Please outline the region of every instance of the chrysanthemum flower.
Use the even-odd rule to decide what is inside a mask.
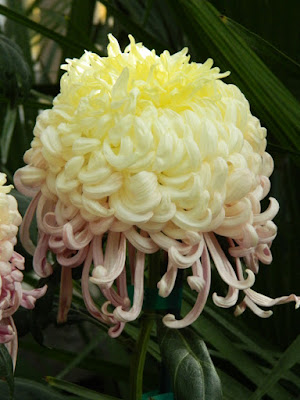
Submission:
[[[247,306],[264,318],[272,313],[258,308],[294,300],[299,307],[299,298],[294,295],[271,299],[252,290],[259,262],[269,264],[272,258],[270,248],[277,229],[272,221],[279,208],[277,201],[271,197],[268,209],[261,213],[260,201],[268,194],[270,187],[269,177],[273,169],[273,160],[266,151],[266,130],[251,113],[248,101],[236,86],[225,83],[220,79],[229,75],[212,66],[214,62],[209,58],[204,64],[190,63],[186,48],[172,56],[165,50],[160,56],[139,44],[130,35],[130,44],[122,54],[116,39],[109,35],[108,58],[87,52],[79,59],[68,60],[62,67],[66,71],[61,80],[61,92],[54,100],[52,109],[43,111],[37,120],[31,147],[23,158],[28,165],[16,172],[15,183],[21,192],[33,198],[23,223],[22,240],[28,251],[34,255],[34,267],[39,276],[48,276],[53,271],[45,256],[49,250],[53,252],[62,268],[60,309],[58,319],[65,320],[72,293],[71,269],[84,263],[82,275],[82,291],[86,306],[93,316],[111,325],[110,334],[117,337],[126,322],[136,319],[141,311],[143,300],[145,254],[153,254],[161,249],[169,255],[165,273],[157,284],[160,296],[167,297],[173,289],[178,270],[191,268],[191,274],[187,278],[188,285],[199,293],[196,304],[189,314],[179,321],[169,314],[164,317],[164,323],[170,327],[180,328],[192,323],[201,313],[209,293],[211,272],[210,259],[229,288],[226,298],[213,294],[213,301],[220,307],[231,307],[237,303],[239,290],[244,292],[244,298],[235,311],[240,314]],[[107,300],[100,311],[93,302],[88,287],[89,280],[98,286]],[[39,234],[37,248],[30,240],[28,229],[36,209]],[[134,286],[133,305],[128,298],[125,262],[128,249],[131,279]],[[236,261],[236,267],[232,266],[219,243],[218,236],[228,238],[229,253]],[[111,312],[108,304],[116,307]],[[103,239],[107,245],[103,251]]]
[[[21,283],[23,279],[23,275],[21,271],[24,269],[24,258],[13,250],[17,240],[16,237],[18,231],[18,227],[21,223],[22,219],[18,211],[16,198],[8,194],[13,185],[5,186],[6,181],[6,175],[0,172],[0,342],[5,344],[12,358],[15,367],[18,345],[17,334],[15,325],[12,316],[16,311],[20,305],[28,309],[34,308],[35,301],[46,293],[47,286],[39,289],[27,290],[23,289]]]

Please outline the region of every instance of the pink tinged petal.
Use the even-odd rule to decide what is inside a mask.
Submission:
[[[254,215],[253,220],[254,224],[262,223],[268,221],[272,220],[277,214],[279,210],[279,205],[278,201],[274,198],[270,197],[270,204],[267,210],[262,213],[258,214],[259,215]]]
[[[10,302],[10,306],[4,310],[3,310],[2,314],[2,318],[5,318],[10,317],[16,312],[19,307],[21,303],[22,295],[22,289],[21,284],[17,283],[15,283],[15,289],[12,295]]]
[[[121,306],[122,308],[127,309],[130,307],[130,299],[127,297],[122,297],[112,288],[107,289],[101,288],[101,291],[102,293],[108,301],[110,305],[111,304],[115,307]],[[109,313],[112,315],[114,314]]]
[[[201,256],[202,266],[199,260],[196,261],[194,265],[193,271],[193,275],[201,278],[203,277],[204,282],[204,286],[198,294],[196,302],[194,306],[190,312],[181,320],[176,320],[174,315],[168,313],[163,319],[164,324],[168,327],[178,329],[183,328],[191,324],[198,318],[202,311],[206,303],[210,288],[211,276],[210,261],[206,245],[205,244],[203,251],[202,258]]]
[[[194,290],[199,293],[203,288],[205,284],[205,281],[203,277],[203,269],[200,260],[197,260],[192,266],[192,270],[193,274],[192,276],[188,276],[187,279],[188,284],[192,290]]]
[[[104,260],[103,254],[102,243],[102,235],[98,235],[100,236],[95,236],[92,242],[92,256],[94,264],[95,265],[103,264]]]
[[[94,268],[92,275],[91,282],[95,283],[101,288],[110,288],[114,281],[121,273],[125,265],[126,255],[126,237],[122,234],[113,232],[109,232],[107,239],[107,242],[104,260],[104,265],[99,265]]]
[[[13,269],[11,273],[11,278],[12,276],[13,281],[18,282],[22,282],[23,280],[23,273],[17,269]]]
[[[272,260],[272,254],[267,244],[259,244],[255,250],[255,254],[259,261],[260,261],[264,264],[268,264],[267,265],[271,264]]]
[[[160,248],[166,251],[168,251],[171,247],[175,247],[182,255],[184,255],[188,254],[192,247],[191,245],[186,245],[188,244],[178,242],[178,241],[167,236],[160,232],[158,233],[150,233],[151,238],[159,247]]]
[[[108,324],[117,324],[121,321],[117,321],[113,313],[109,311],[108,307],[111,306],[111,302],[109,301],[107,301],[102,305],[101,310],[103,314],[104,318],[106,318]]]
[[[260,198],[258,199],[260,200],[264,199],[266,197],[270,190],[271,184],[269,178],[266,176],[262,175],[261,174],[260,179],[261,186],[263,190]]]
[[[111,226],[110,227],[110,231],[115,232],[124,232],[129,229],[130,229],[132,225],[118,220],[115,218]]]
[[[145,237],[141,235],[140,235],[133,227],[128,230],[124,232],[124,234],[130,243],[138,250],[147,254],[151,254],[154,253],[159,250],[159,246],[150,238]]]
[[[52,274],[53,270],[51,265],[47,260],[47,254],[49,247],[48,243],[49,241],[49,235],[44,235],[46,234],[42,233],[38,241],[38,244],[34,253],[33,260],[33,267],[36,273],[41,277],[46,277]]]
[[[256,229],[250,224],[245,224],[245,227],[244,225],[243,229],[242,246],[245,248],[249,248],[254,247],[258,244],[259,238]]]
[[[39,288],[31,290],[23,290],[22,293],[22,297],[21,306],[28,309],[33,309],[35,305],[36,300],[44,296],[47,290],[47,285],[45,285],[41,288]]]
[[[76,234],[74,235],[72,224],[68,223],[64,225],[63,230],[63,240],[66,246],[70,249],[74,250],[78,250],[83,248],[87,246],[91,241],[93,237],[93,234],[89,231],[88,227],[87,227],[77,235]]]
[[[88,250],[88,246],[84,247],[86,248],[81,249],[74,254],[73,255],[74,251],[68,249],[61,253],[57,254],[56,258],[58,263],[62,266],[71,268],[75,268],[83,263],[86,257]]]
[[[124,265],[123,271],[117,279],[117,283],[118,293],[120,297],[122,300],[123,301],[118,303],[124,307],[125,309],[130,307],[130,300],[128,297],[127,283],[126,274],[126,266]]]
[[[277,226],[271,221],[267,221],[267,223],[265,225],[256,227],[256,231],[258,235],[260,244],[266,244],[270,245],[273,241],[277,235]]]
[[[260,306],[267,307],[271,307],[275,305],[288,303],[291,302],[295,301],[295,307],[296,309],[300,307],[300,296],[296,296],[295,294],[292,294],[288,296],[284,296],[280,297],[274,299],[259,293],[258,293],[251,289],[248,289],[244,291],[247,297],[254,303]]]
[[[168,264],[167,272],[165,273],[157,284],[158,290],[159,288],[159,295],[164,298],[168,297],[174,287],[177,275],[178,268],[177,270],[177,268],[169,259]]]
[[[231,307],[235,305],[238,299],[239,290],[231,286],[229,286],[229,289],[227,294],[226,297],[219,296],[215,293],[213,293],[212,299],[213,297],[213,302],[219,307],[223,308],[227,308]]]
[[[13,254],[13,250],[14,246],[9,240],[3,240],[2,242],[1,240],[0,253],[0,261],[4,261],[2,262],[8,261],[10,260]]]
[[[63,323],[67,321],[67,317],[70,307],[71,307],[73,290],[72,275],[72,271],[70,268],[66,267],[62,267],[61,272],[60,292],[59,299],[59,305],[57,319],[57,323]]]
[[[90,222],[89,224],[89,228],[92,234],[96,236],[101,235],[108,231],[110,227],[114,221],[114,216],[110,216],[112,217],[102,218],[101,217],[100,221]]]
[[[56,215],[54,212],[48,212],[44,215],[43,220],[43,230],[47,233],[53,235],[57,235],[62,236],[65,223],[66,222],[62,221],[62,224],[59,224],[57,220]],[[72,225],[73,231],[74,232],[76,232],[80,230],[85,224],[86,223],[80,215],[81,214],[77,214],[76,216],[69,221],[67,222]]]
[[[133,304],[129,311],[123,310],[120,306],[115,309],[113,314],[118,321],[123,322],[133,321],[137,318],[141,311],[143,303],[144,291],[144,274],[145,258],[145,254],[137,250],[136,258],[136,262],[134,284],[134,293]]]
[[[257,315],[263,318],[267,318],[272,315],[272,311],[266,311],[262,310],[257,306],[270,307],[278,304],[282,304],[290,302],[295,301],[295,308],[298,308],[300,305],[300,297],[293,294],[273,299],[269,297],[256,292],[251,289],[244,290],[245,295],[246,295],[243,301],[243,305],[237,308],[235,312],[235,316],[241,314],[244,310],[246,305]],[[243,272],[242,273],[242,268],[240,260],[236,258],[236,264],[238,276],[241,277]]]
[[[246,310],[247,306],[247,304],[245,302],[245,297],[244,299],[241,303],[237,305],[234,312],[234,316],[236,316],[236,317],[240,315]]]
[[[122,332],[125,326],[125,323],[123,322],[117,322],[115,325],[108,330],[108,333],[110,337],[115,338],[119,336]]]
[[[253,313],[262,318],[269,318],[273,313],[273,312],[269,310],[267,311],[263,310],[256,305],[250,298],[246,296],[243,301],[243,302],[246,306],[250,308]],[[236,313],[235,313],[236,316],[240,314]]]
[[[204,234],[205,240],[216,267],[220,276],[228,285],[233,287],[237,289],[246,289],[250,287],[254,284],[255,278],[254,274],[251,270],[247,269],[246,271],[248,275],[247,279],[242,279],[238,280],[234,271],[232,267],[220,246],[213,232]]]
[[[13,341],[14,333],[13,329],[9,322],[9,319],[7,318],[1,320],[0,329],[0,342],[1,344],[10,342],[12,339]]]
[[[20,169],[16,171],[14,175],[14,184],[18,191],[24,195],[32,198],[36,195],[39,190],[39,188],[34,188],[36,189],[30,188],[29,188],[22,183],[21,177],[22,173],[22,169]]]
[[[50,250],[56,254],[58,254],[63,253],[63,252],[68,250],[66,247],[66,246],[61,237],[57,236],[50,236],[49,238],[48,245]]]
[[[24,248],[29,254],[34,255],[35,250],[35,246],[30,238],[30,232],[29,232],[33,217],[39,200],[41,196],[41,192],[38,192],[32,200],[29,205],[23,218],[23,220],[20,229],[20,239]]]
[[[253,253],[255,249],[253,248],[245,248],[242,246],[236,246],[228,248],[228,251],[231,256],[235,258],[236,257],[245,257],[252,254]]]
[[[10,341],[5,344],[10,355],[12,359],[13,367],[13,372],[15,369],[17,356],[18,350],[18,339],[17,330],[12,317],[10,317],[8,322],[11,326],[12,330],[12,337]]]
[[[22,256],[18,253],[14,251],[12,256],[10,260],[11,265],[21,270],[24,270],[24,264],[25,260],[23,256]]]
[[[100,288],[102,293],[106,298],[112,304],[116,307],[120,305],[125,308],[130,306],[130,301],[127,295],[126,273],[125,266],[120,276],[117,279],[117,284],[119,279],[125,279],[125,281],[122,285],[122,292],[126,293],[126,295],[116,293],[114,289],[110,288],[109,289],[105,288]],[[93,261],[94,265],[103,265],[104,261],[102,246],[102,235],[96,236],[93,240],[93,250],[92,248],[93,256]],[[123,287],[125,283],[125,288]],[[94,278],[90,278],[91,280]],[[124,277],[125,274],[125,278]]]
[[[187,255],[182,255],[175,246],[174,248],[173,246],[169,248],[168,253],[169,258],[172,262],[178,268],[187,268],[193,264],[197,259],[199,259],[203,251],[204,241],[202,236],[200,242],[193,246],[190,251]]]
[[[62,235],[63,226],[58,226],[57,223],[56,219],[55,214],[54,212],[48,212],[43,216],[42,223],[42,227],[41,227],[44,232],[50,235]]]
[[[84,267],[83,267],[81,283],[83,299],[87,309],[93,317],[104,323],[107,323],[107,319],[96,306],[90,294],[89,289],[89,273],[92,261],[93,255],[93,251],[94,243],[91,244],[87,256],[85,260]]]
[[[128,243],[128,257],[130,269],[131,277],[131,284],[133,284],[134,280],[135,263],[136,251],[135,247],[129,242]]]
[[[245,264],[246,264],[248,268],[250,268],[256,275],[259,271],[259,263],[257,258],[254,252],[250,254],[245,256],[244,257]]]
[[[43,219],[44,215],[48,212],[52,212],[54,209],[54,203],[42,194],[38,202],[36,210],[36,216],[38,228],[41,230],[43,230]]]

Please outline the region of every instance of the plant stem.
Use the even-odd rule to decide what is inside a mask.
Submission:
[[[131,360],[130,383],[130,393],[129,400],[141,400],[143,391],[143,375],[148,344],[150,337],[150,335],[156,319],[156,314],[155,310],[146,310],[143,314],[140,320],[140,330],[135,349]],[[156,288],[157,283],[160,278],[160,251],[149,256],[149,267],[148,288]]]

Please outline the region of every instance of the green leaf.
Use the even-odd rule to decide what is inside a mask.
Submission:
[[[159,326],[158,337],[162,354],[162,358],[170,372],[176,400],[215,400],[222,399],[222,393],[220,381],[205,344],[190,328],[177,330]]]
[[[27,96],[31,85],[31,76],[30,69],[24,58],[20,47],[4,35],[0,34],[0,86],[4,95],[9,98],[11,104],[15,105],[18,98]],[[4,6],[0,6],[0,8]]]
[[[4,344],[0,344],[0,378],[7,382],[5,383],[1,383],[6,387],[6,385],[7,384],[9,390],[10,398],[13,399],[14,391],[14,384],[13,367],[12,360],[10,355],[5,345]]]
[[[153,327],[155,318],[153,315],[145,313],[142,317],[140,321],[141,325],[137,342],[136,343],[135,351],[133,353],[131,363],[130,386],[130,398],[135,399],[140,399],[142,395],[143,389],[143,378],[144,368],[147,352],[147,347],[150,337],[151,331]]]
[[[207,314],[210,318],[214,320],[219,329],[223,330],[226,335],[232,335],[236,342],[239,342],[246,347],[248,352],[254,353],[272,365],[275,360],[275,353],[274,349],[270,350],[265,348],[263,343],[261,345],[261,339],[256,333],[254,337],[254,332],[249,332],[248,327],[246,326],[240,327],[239,320],[235,317],[224,313],[224,310],[220,309],[213,305],[211,306],[209,300],[205,307],[204,312],[205,316]],[[184,299],[192,306],[195,302],[196,298],[195,294],[188,289],[183,290]]]
[[[229,375],[221,369],[217,367],[217,371],[219,376],[221,380],[224,397],[225,400],[229,400],[246,399],[251,395],[251,391],[244,385]]]
[[[20,14],[15,12],[4,6],[0,5],[0,13],[8,18],[29,28],[53,40],[57,43],[64,47],[67,47],[71,49],[76,52],[81,51],[81,52],[85,49],[85,45],[79,40],[74,41],[66,38],[63,35],[59,34],[52,30],[47,28],[40,24],[39,24]],[[90,50],[99,53],[99,50],[94,47],[89,49]]]
[[[266,377],[264,381],[259,386],[257,389],[249,399],[250,400],[258,400],[272,388],[277,381],[283,377],[286,371],[287,371],[297,363],[300,361],[300,334],[297,338],[288,348],[282,355],[274,367]]]
[[[256,385],[260,385],[264,382],[265,374],[263,370],[259,367],[259,363],[248,355],[247,353],[239,349],[237,345],[223,332],[219,325],[207,318],[202,314],[199,319],[194,322],[193,327],[199,336],[203,338],[206,342],[211,344],[214,348],[220,352],[223,357],[227,360],[248,379]],[[271,398],[278,400],[292,400],[293,396],[279,384],[275,384],[268,392]],[[183,302],[182,307],[182,313],[185,314],[191,309],[184,300]]]
[[[300,65],[295,61],[264,39],[255,33],[250,31],[240,24],[225,16],[220,18],[226,26],[234,32],[238,34],[272,71],[287,87],[299,100],[300,94],[299,77],[300,79]]]
[[[110,13],[123,25],[127,32],[133,34],[138,41],[143,41],[147,47],[151,48],[155,48],[156,51],[161,52],[168,47],[162,43],[162,41],[157,38],[150,33],[145,30],[145,29],[126,14],[120,10],[120,8],[113,5],[111,1],[105,0],[100,0],[107,8]]]
[[[30,69],[31,74],[33,74],[32,64],[31,45],[30,36],[29,32],[27,28],[20,25],[16,24],[11,20],[7,19],[4,26],[4,31],[5,35],[15,41],[22,50],[25,59]],[[6,6],[10,9],[20,13],[24,15],[24,2],[17,0],[6,0]]]
[[[218,11],[208,1],[189,0],[175,0],[168,3],[177,10],[177,14],[183,24],[184,29],[195,49],[201,49],[205,48],[207,53],[211,56],[222,70],[231,70],[229,79],[239,87],[248,99],[254,112],[265,124],[275,139],[282,145],[292,149],[300,150],[300,110],[299,103],[288,90],[240,36],[227,27],[221,19]]]
[[[98,335],[93,338],[93,340],[88,343],[82,351],[78,353],[76,357],[74,357],[71,361],[57,376],[58,379],[62,379],[64,377],[71,371],[79,365],[99,344],[100,340],[102,340],[102,336]]]
[[[5,165],[7,161],[9,152],[14,129],[16,121],[17,112],[17,108],[13,107],[13,109],[9,103],[8,102],[3,126],[2,130],[1,139],[1,163]]]
[[[110,377],[114,374],[119,377],[117,379],[128,382],[129,372],[129,363],[124,365],[121,360],[114,361],[110,359],[108,360],[98,356],[90,355],[80,360],[78,367],[102,376],[103,377]],[[32,354],[37,354],[45,360],[53,359],[65,364],[71,364],[76,357],[77,353],[71,352],[61,348],[57,349],[53,348],[42,347],[35,342],[27,340],[22,340],[20,343],[20,348],[24,349]],[[150,370],[149,375],[152,380],[156,377]],[[98,336],[103,338],[99,332]],[[110,356],[112,352],[109,347]]]
[[[93,43],[90,38],[90,35],[93,24],[93,18],[96,0],[89,0],[88,2],[72,1],[71,4],[71,11],[68,17],[67,33],[66,37],[75,43],[80,36],[82,42],[85,43],[85,47],[90,50],[93,46]],[[64,50],[63,58],[62,56],[63,61],[68,57],[79,57],[83,54],[81,50],[74,54],[71,48],[71,52],[67,47]]]
[[[102,394],[101,394],[91,390],[87,389],[84,387],[62,380],[54,378],[54,377],[49,376],[47,377],[46,378],[47,382],[52,386],[70,393],[78,395],[81,399],[94,400],[121,400],[114,397],[108,395]]]
[[[64,396],[52,389],[44,385],[37,382],[25,379],[19,378],[15,378],[15,389],[14,400],[71,400],[69,396]],[[0,398],[4,400],[7,399],[7,391],[4,382],[0,381]]]

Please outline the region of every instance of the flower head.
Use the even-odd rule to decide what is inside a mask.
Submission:
[[[21,223],[22,219],[18,211],[16,199],[12,195],[8,195],[13,185],[5,186],[6,180],[6,175],[0,172],[0,343],[5,343],[12,357],[13,363],[15,366],[18,345],[16,328],[12,316],[20,305],[29,309],[33,308],[36,300],[44,294],[46,290],[46,286],[40,289],[28,290],[24,290],[21,285],[23,278],[22,270],[24,269],[24,258],[13,250],[17,240],[16,237],[18,231],[18,227]]]
[[[108,57],[101,57],[88,51],[79,59],[69,60],[61,67],[66,71],[61,80],[61,92],[54,100],[52,109],[42,112],[36,123],[31,149],[26,152],[24,158],[27,165],[16,173],[15,182],[20,191],[33,197],[22,231],[23,243],[34,256],[34,268],[40,276],[48,276],[53,269],[46,259],[47,250],[54,252],[62,268],[60,320],[65,320],[72,290],[71,269],[83,263],[82,288],[86,306],[94,316],[114,326],[109,330],[112,336],[119,334],[126,322],[137,318],[142,307],[145,254],[154,253],[161,249],[168,253],[168,266],[158,285],[160,295],[166,297],[173,289],[178,269],[191,268],[192,274],[187,279],[189,286],[198,292],[198,299],[192,311],[179,322],[171,315],[165,316],[164,321],[169,327],[182,327],[193,322],[200,314],[206,301],[210,285],[210,255],[223,280],[230,286],[226,297],[213,296],[214,302],[221,307],[229,307],[237,303],[239,290],[243,290],[246,296],[237,309],[238,314],[247,306],[262,317],[270,315],[258,307],[294,300],[299,304],[299,298],[293,296],[272,300],[253,291],[254,275],[258,270],[258,262],[271,263],[270,247],[277,230],[272,220],[279,208],[276,200],[271,198],[269,208],[261,213],[260,202],[270,190],[269,177],[273,169],[273,160],[266,151],[266,130],[251,113],[248,101],[236,86],[225,83],[220,79],[229,75],[212,66],[214,62],[209,58],[204,64],[190,63],[186,48],[172,56],[165,50],[160,56],[139,44],[130,35],[130,45],[122,53],[115,38],[109,34]],[[100,312],[94,304],[88,290],[88,279],[99,287],[108,300]],[[136,287],[132,306],[127,295],[125,261],[128,248],[132,281]],[[39,236],[36,250],[28,235],[28,227],[36,208]],[[229,239],[229,254],[237,261],[234,269],[219,244],[217,234]],[[240,258],[244,259],[247,268],[244,273]],[[104,254],[102,243],[103,238],[107,240]],[[108,311],[108,303],[115,307],[113,312]]]

